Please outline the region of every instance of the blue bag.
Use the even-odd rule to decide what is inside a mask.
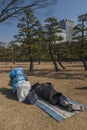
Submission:
[[[11,71],[9,77],[11,78],[13,90],[13,92],[14,94],[18,85],[18,83],[23,82],[21,81],[26,80],[26,76],[25,76],[23,68],[19,67],[21,68],[16,68],[12,70]]]

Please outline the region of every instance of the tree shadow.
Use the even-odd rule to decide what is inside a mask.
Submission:
[[[74,89],[86,90],[87,90],[87,87],[85,86],[76,88]]]
[[[15,93],[14,95],[12,92],[12,89],[6,88],[0,88],[0,93],[3,95],[5,95],[5,97],[10,99],[15,100],[17,101],[17,97]]]
[[[25,69],[25,74],[28,76],[32,76],[45,77],[59,79],[75,79],[84,80],[82,79],[87,78],[87,74],[83,72],[85,71],[82,70],[59,70],[57,73],[56,71],[52,69],[53,70],[47,69],[36,69],[32,72],[29,71],[29,69]],[[1,72],[10,73],[10,70],[4,70]]]
[[[1,73],[5,72],[3,73],[9,73],[10,71],[11,70],[7,70],[3,69],[5,70],[0,70]]]
[[[72,72],[68,70],[69,71],[65,70],[67,71],[63,70],[61,70],[57,72],[53,70],[41,70],[37,71],[38,70],[31,72],[27,71],[26,75],[27,73],[27,76],[32,76],[45,77],[59,79],[77,79],[84,80],[82,79],[87,78],[87,74],[85,74],[81,72],[81,73],[78,71],[76,71]]]
[[[83,65],[77,64],[78,65],[72,64],[68,65],[65,66],[67,67],[75,67],[73,68],[78,67],[83,67]]]

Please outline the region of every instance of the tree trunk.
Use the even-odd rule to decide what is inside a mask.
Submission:
[[[41,61],[40,57],[39,59],[38,57],[38,63],[40,66]]]
[[[32,72],[33,70],[33,59],[31,55],[32,51],[31,52],[31,47],[29,45],[28,49],[28,53],[30,54],[30,66],[29,71]],[[29,44],[29,42],[27,43]]]
[[[60,66],[64,69],[66,68],[64,67],[59,59],[59,56],[57,54],[57,60]]]
[[[82,29],[82,38],[81,47],[81,51],[80,56],[81,54],[81,59],[83,63],[85,71],[87,71],[87,63],[83,55],[85,55],[83,53],[84,49],[83,51],[84,47],[84,19],[82,19],[82,26],[83,24]]]
[[[30,72],[34,71],[33,70],[33,60],[31,56],[30,57]]]
[[[7,52],[5,52],[5,64],[7,65],[8,58],[7,57]]]
[[[49,51],[51,58],[52,61],[54,65],[56,71],[59,71],[56,61],[54,59],[52,52],[51,45],[49,43]]]
[[[15,54],[16,50],[15,52],[15,47],[13,47],[13,64],[15,64]]]
[[[81,59],[84,66],[85,71],[87,71],[87,63],[84,57],[82,55]]]

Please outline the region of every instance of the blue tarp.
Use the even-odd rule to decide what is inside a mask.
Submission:
[[[74,111],[70,112],[65,109],[62,107],[58,105],[55,106],[46,101],[42,100],[44,99],[38,98],[37,102],[35,103],[36,105],[37,106],[43,110],[57,121],[59,122],[64,120],[65,119],[66,119],[75,115],[80,112],[82,111]],[[80,105],[84,107],[84,110],[83,111],[87,110],[87,105],[81,104],[80,103],[73,100],[67,97],[68,99],[71,103],[71,104],[75,104]]]

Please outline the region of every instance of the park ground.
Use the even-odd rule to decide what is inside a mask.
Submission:
[[[3,62],[4,63],[0,63],[0,130],[87,130],[87,111],[81,112],[78,114],[61,122],[57,122],[46,113],[36,106],[34,105],[29,105],[22,103],[18,102],[16,98],[13,96],[11,92],[12,88],[8,85],[9,79],[10,66],[16,67],[20,65],[24,68],[25,71],[28,76],[28,78],[31,83],[31,85],[37,82],[43,83],[44,82],[49,82],[53,83],[55,88],[57,91],[61,91],[64,95],[69,97],[81,103],[86,104],[87,104],[87,72],[85,71],[84,70],[82,63],[71,63],[73,64],[68,63],[64,63],[64,66],[67,68],[64,70],[61,69],[61,67],[59,72],[55,72],[54,69],[53,64],[48,62],[43,62],[39,65],[38,63],[34,63],[34,72],[31,73],[28,71],[29,67],[29,63],[16,63],[14,66],[12,63],[8,63],[7,65]]]

